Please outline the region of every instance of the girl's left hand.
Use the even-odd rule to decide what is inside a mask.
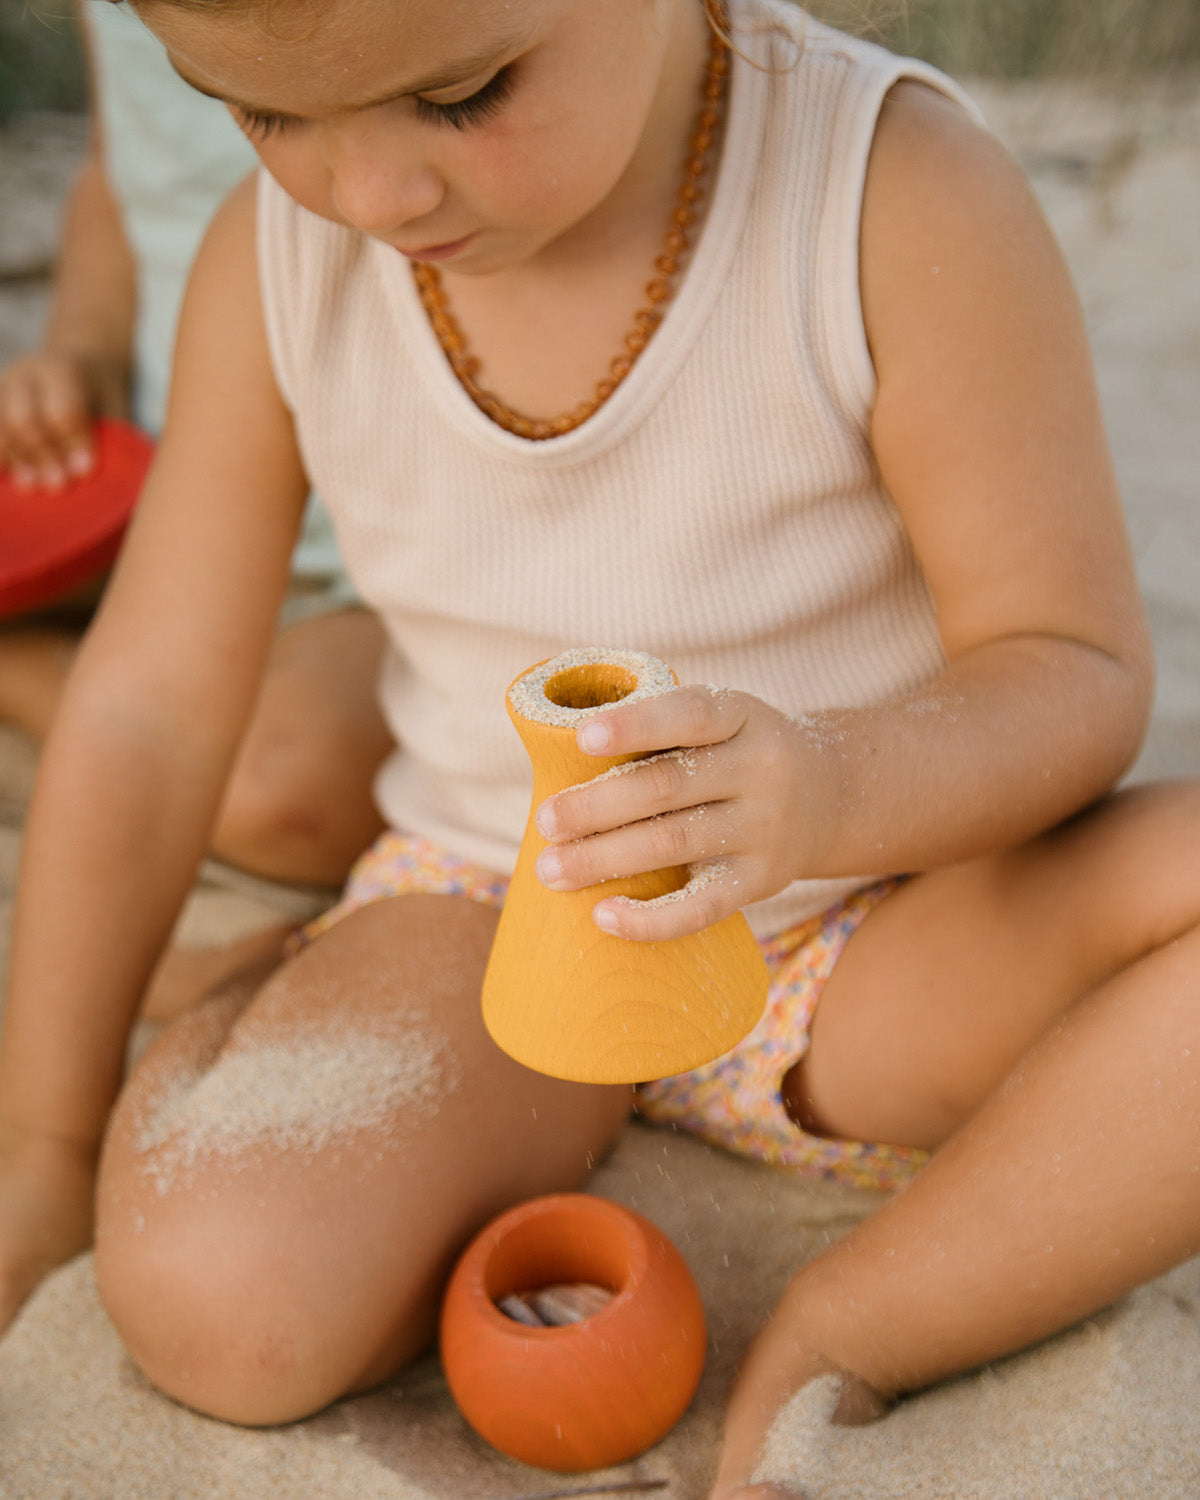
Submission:
[[[538,859],[538,876],[552,890],[579,890],[610,879],[676,866],[712,863],[690,893],[660,904],[617,897],[599,901],[593,913],[599,927],[626,938],[653,942],[696,932],[746,905],[774,894],[811,868],[816,853],[829,845],[835,798],[824,790],[831,782],[818,739],[796,722],[750,694],[695,685],[589,717],[576,736],[581,749],[600,758],[632,754],[651,757],[547,798],[538,809],[535,823],[549,844]]]

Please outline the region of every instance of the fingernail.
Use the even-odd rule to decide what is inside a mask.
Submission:
[[[588,753],[596,753],[606,748],[609,742],[609,731],[604,724],[595,719],[584,724],[577,733],[577,742],[579,747]]]
[[[540,805],[535,816],[535,825],[544,838],[550,839],[554,837],[557,831],[557,820],[553,804],[549,799]]]
[[[604,905],[599,905],[593,909],[592,917],[595,923],[600,929],[609,934],[616,934],[618,930],[618,920],[611,908]]]
[[[562,861],[556,850],[548,849],[539,854],[536,864],[536,872],[540,881],[545,885],[552,887],[562,881],[563,871]]]
[[[17,465],[12,468],[12,476],[15,484],[22,489],[28,489],[33,487],[36,479],[35,473],[31,468],[21,465]]]
[[[44,467],[40,476],[42,484],[51,489],[60,489],[64,487],[67,481],[67,472],[61,465],[52,464]]]
[[[67,458],[67,470],[74,477],[82,477],[91,471],[93,467],[93,456],[90,450],[78,448],[71,451]]]

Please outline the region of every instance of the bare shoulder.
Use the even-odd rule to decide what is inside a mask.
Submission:
[[[1024,175],[999,141],[952,100],[919,83],[905,82],[890,92],[881,113],[867,173],[860,247],[862,309],[877,382],[869,434],[880,473],[903,519],[935,600],[943,643],[951,656],[1002,636],[1052,634],[1092,642],[1115,656],[1143,649],[1144,634],[1081,307],[1062,254]]]
[[[918,80],[902,80],[891,89],[881,107],[871,153],[863,217],[900,230],[945,229],[955,219],[973,219],[982,212],[1006,214],[1022,210],[1040,220],[1036,205],[1023,173],[997,138],[951,98]]]
[[[252,172],[232,189],[215,213],[203,238],[193,271],[193,277],[233,276],[238,281],[256,280],[257,172]]]
[[[253,173],[235,187],[216,212],[204,236],[190,274],[181,312],[171,400],[172,412],[186,403],[175,398],[184,390],[195,408],[218,401],[240,405],[249,399],[276,406],[279,401],[268,351],[259,281],[257,249],[257,173]],[[221,380],[213,381],[213,371],[221,370]]]
[[[1053,303],[1073,310],[1075,299],[1061,254],[1023,172],[996,137],[970,117],[956,102],[919,81],[905,80],[893,87],[881,110],[869,165],[864,201],[860,252],[863,304],[872,351],[884,363],[903,349],[912,350],[914,336],[935,337],[939,328],[967,316],[977,329],[986,304],[999,311],[1011,300],[1022,302],[1030,316],[1051,311]]]

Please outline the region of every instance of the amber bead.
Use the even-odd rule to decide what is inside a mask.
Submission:
[[[716,29],[711,40],[700,111],[690,141],[690,154],[662,252],[655,259],[653,268],[661,274],[645,286],[648,305],[638,311],[624,342],[626,352],[612,359],[608,373],[597,382],[593,397],[553,419],[532,419],[508,408],[500,399],[475,383],[481,362],[468,352],[466,340],[449,307],[437,266],[414,262],[412,272],[422,306],[455,374],[473,402],[496,424],[522,438],[541,440],[566,434],[582,424],[606,401],[629,372],[663,319],[663,305],[671,298],[682,255],[690,245],[689,229],[697,219],[696,206],[702,197],[728,66],[727,45]],[[712,0],[723,27],[725,16],[718,0]]]

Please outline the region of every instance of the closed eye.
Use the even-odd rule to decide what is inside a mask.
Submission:
[[[477,91],[463,99],[449,103],[438,103],[418,95],[413,96],[418,116],[423,121],[436,125],[447,124],[460,131],[479,126],[499,113],[512,93],[513,85],[510,66],[501,69]]]
[[[283,114],[258,111],[239,105],[231,105],[236,121],[252,140],[262,141],[277,133],[282,133],[299,122],[295,117]]]

